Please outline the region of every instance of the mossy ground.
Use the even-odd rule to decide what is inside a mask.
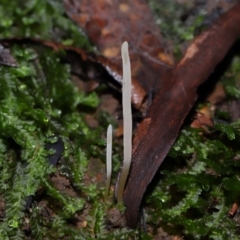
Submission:
[[[11,52],[20,65],[16,68],[0,66],[1,87],[0,92],[0,165],[1,172],[0,181],[0,239],[140,239],[152,239],[162,227],[168,234],[164,239],[171,239],[170,235],[185,235],[185,239],[238,239],[239,233],[238,212],[233,219],[227,215],[233,203],[238,203],[240,195],[239,160],[239,130],[240,122],[231,119],[231,112],[228,107],[232,101],[239,101],[240,51],[236,52],[229,70],[221,78],[227,96],[222,104],[218,105],[214,117],[217,121],[214,128],[209,129],[208,133],[185,126],[170,153],[145,200],[144,206],[145,210],[147,231],[129,230],[121,221],[121,215],[109,196],[109,202],[104,203],[105,133],[109,123],[117,124],[111,116],[97,107],[102,100],[102,92],[112,93],[110,89],[99,89],[95,92],[88,94],[78,88],[71,80],[71,66],[61,61],[65,53],[57,53],[47,47],[15,44],[11,46]],[[51,40],[88,49],[93,48],[83,33],[65,16],[62,1],[29,0],[24,3],[2,1],[0,5],[2,20],[0,24],[1,38],[15,38],[28,37]],[[65,147],[57,167],[48,163],[48,157],[54,152],[46,149],[46,143],[55,143],[59,136],[62,140]],[[195,29],[178,29],[178,34],[167,30],[170,35],[176,35],[176,53],[179,54],[180,44],[192,35]],[[113,152],[114,175],[118,171],[121,160],[121,148],[116,141]],[[97,122],[96,127],[90,127],[86,120],[89,115],[93,116]],[[208,104],[203,100],[196,105],[196,109]],[[201,13],[195,22],[198,26],[202,17]]]

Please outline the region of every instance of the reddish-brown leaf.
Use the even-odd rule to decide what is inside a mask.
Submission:
[[[122,64],[120,50],[121,45],[124,41],[128,41],[129,45],[129,50],[132,68],[133,86],[132,92],[135,106],[139,107],[148,91],[155,85],[155,89],[160,87],[166,75],[168,75],[173,66],[173,59],[171,55],[167,50],[168,49],[160,33],[159,28],[156,24],[152,14],[145,0],[133,0],[126,2],[115,0],[84,0],[80,1],[76,0],[65,0],[67,14],[84,29],[90,39],[104,56],[109,59],[121,69]],[[145,92],[139,90],[138,82],[144,88]]]

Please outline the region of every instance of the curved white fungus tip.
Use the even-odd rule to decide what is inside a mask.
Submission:
[[[123,128],[124,126],[123,138],[124,156],[122,172],[120,178],[117,193],[117,199],[118,203],[122,203],[123,199],[123,194],[125,185],[129,171],[131,162],[132,152],[132,122],[131,99],[131,86],[132,88],[131,79],[131,68],[129,55],[128,50],[128,44],[126,41],[122,44],[121,51],[122,58],[123,72],[122,95],[123,117]]]
[[[106,179],[107,177],[105,192],[105,201],[106,201],[108,196],[110,184],[112,171],[112,127],[111,123],[108,127],[107,132],[107,136],[106,153]]]

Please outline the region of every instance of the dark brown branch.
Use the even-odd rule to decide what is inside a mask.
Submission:
[[[126,218],[128,226],[132,228],[136,227],[138,219],[138,214],[143,195],[147,187],[152,180],[156,172],[174,143],[178,135],[181,126],[186,116],[192,107],[197,98],[196,90],[201,83],[203,83],[214,70],[215,66],[223,59],[229,49],[240,34],[240,2],[223,15],[206,31],[196,38],[187,50],[185,55],[175,68],[170,78],[165,81],[153,102],[146,117],[140,125],[137,131],[134,142],[132,161],[133,161],[124,195],[124,202],[126,206]]]

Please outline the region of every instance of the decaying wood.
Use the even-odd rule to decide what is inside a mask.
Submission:
[[[147,187],[152,180],[156,172],[161,164],[178,136],[179,130],[186,116],[192,107],[197,98],[196,90],[201,83],[203,83],[214,70],[215,66],[223,59],[229,49],[240,34],[240,2],[223,15],[207,30],[197,37],[188,48],[184,56],[175,68],[168,80],[166,80],[162,86],[149,110],[147,115],[138,128],[134,141],[132,161],[132,165],[124,194],[124,202],[126,206],[126,218],[128,226],[132,228],[136,227],[138,219],[138,215],[139,209],[142,199]]]

